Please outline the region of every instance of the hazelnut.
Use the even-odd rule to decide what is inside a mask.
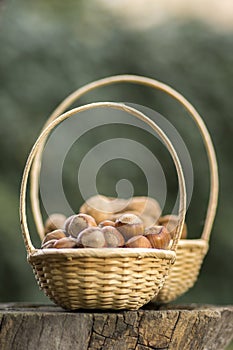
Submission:
[[[150,242],[145,236],[139,235],[137,236],[132,237],[126,242],[125,247],[130,248],[152,248],[152,246]]]
[[[106,226],[110,226],[115,227],[115,222],[110,220],[105,220],[101,222],[97,225],[101,228],[102,228]]]
[[[92,216],[85,214],[77,214],[79,215],[74,215],[71,219],[69,224],[67,226],[67,233],[73,237],[77,238],[78,234],[82,231],[89,227],[97,226],[96,222]]]
[[[67,236],[69,235],[68,232],[68,228],[71,221],[76,215],[76,214],[73,215],[68,217],[65,222],[64,225],[64,227],[63,227]]]
[[[60,249],[65,248],[72,248],[77,247],[77,240],[71,237],[65,237],[63,238],[62,238],[58,240],[54,243],[54,248]]]
[[[50,248],[54,248],[54,245],[57,241],[57,239],[54,239],[50,240],[42,244],[41,248],[43,249]]]
[[[111,200],[107,197],[101,195],[97,195],[90,198],[82,205],[80,209],[80,213],[83,213],[88,214],[95,218],[96,222],[99,223],[110,218],[112,211],[112,209],[110,205]]]
[[[156,224],[157,220],[156,218],[155,220],[155,216],[146,215],[145,213],[140,214],[140,212],[131,210],[132,211],[126,211],[123,213],[119,213],[112,215],[111,219],[113,220],[117,220],[118,218],[124,214],[133,214],[137,216],[142,220],[144,227],[148,227]]]
[[[129,214],[125,214],[121,215],[117,220],[116,219],[115,226],[120,233],[124,236],[125,240],[127,240],[134,236],[142,235],[144,231],[144,226],[142,220],[137,216],[133,214],[127,213]]]
[[[62,229],[64,225],[66,218],[63,214],[53,213],[55,214],[50,215],[47,219],[45,223],[44,231],[45,235],[48,233],[53,231],[57,229]]]
[[[125,242],[123,235],[115,228],[111,226],[104,226],[102,229],[106,243],[106,246],[109,247],[120,247],[124,246]]]
[[[165,226],[170,234],[172,239],[173,239],[175,232],[175,230],[178,224],[179,218],[178,216],[174,215],[165,215],[167,216],[160,217],[159,220],[159,224]],[[187,236],[187,226],[185,222],[184,224],[181,235],[181,239],[185,239]]]
[[[171,238],[171,237],[169,233],[166,228],[167,227],[161,226],[153,226],[146,229],[144,234],[145,236],[150,242],[153,248],[162,249],[167,249],[169,245]]]
[[[115,220],[119,218],[122,214],[129,213],[135,214],[141,218],[143,222],[145,227],[155,224],[158,220],[161,214],[161,209],[159,203],[155,199],[148,197],[134,197],[130,199],[124,199],[120,198],[108,197],[102,195],[98,195],[90,198],[80,207],[80,212],[93,216],[98,224],[102,221],[107,220]]]
[[[94,227],[90,227],[80,232],[77,238],[78,246],[80,246],[92,248],[102,248],[106,246],[106,244],[104,234],[100,228]]]
[[[145,215],[150,216],[154,218],[154,222],[157,221],[161,214],[161,209],[159,203],[154,199],[150,197],[140,196],[135,196],[137,197],[133,197],[129,202],[127,206],[127,210],[139,211],[139,215]]]
[[[130,210],[131,211],[127,210],[126,211],[113,214],[112,215],[111,220],[117,221],[115,220],[118,220],[124,213],[124,215],[128,214],[132,214],[140,218],[141,218],[140,215],[140,213],[136,211]]]
[[[53,231],[48,233],[44,238],[42,242],[42,246],[43,245],[47,242],[54,239],[57,240],[61,238],[62,238],[66,237],[65,232],[63,230],[59,229]]]
[[[81,213],[85,213],[90,215],[93,216],[98,224],[102,221],[109,220],[113,220],[116,213],[121,213],[126,210],[127,200],[118,198],[108,197],[102,195],[98,195],[90,198],[81,206],[80,211]]]

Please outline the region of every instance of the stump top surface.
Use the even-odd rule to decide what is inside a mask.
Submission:
[[[87,309],[81,309],[73,311],[69,311],[50,303],[46,304],[25,302],[10,302],[6,303],[0,303],[0,313],[16,312],[17,313],[25,313],[30,312],[39,313],[74,314],[81,314],[85,313],[90,314],[94,314],[98,313],[105,314],[129,313],[148,312],[154,313],[155,312],[165,312],[165,313],[169,311],[174,312],[201,312],[205,313],[212,312],[221,312],[227,310],[233,312],[233,305],[222,305],[200,304],[195,303],[191,304],[176,304],[158,305],[150,303],[138,310],[109,310]]]
[[[59,307],[51,304],[46,305],[25,303],[1,303],[0,308],[0,350],[11,350],[53,350],[93,350],[97,349],[108,350],[126,350],[130,349],[143,350],[156,349],[163,350],[167,349],[176,350],[218,350],[225,349],[233,337],[233,305],[223,306],[193,304],[185,305],[169,305],[157,307],[151,303],[137,311],[131,311],[121,310],[117,311],[89,310],[66,311]]]

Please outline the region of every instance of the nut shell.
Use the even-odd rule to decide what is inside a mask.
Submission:
[[[48,233],[58,229],[62,229],[66,220],[66,216],[62,215],[64,214],[55,213],[51,215],[50,215],[45,222],[44,232],[46,236],[47,232]]]
[[[145,236],[141,235],[132,237],[126,242],[125,247],[130,248],[152,248],[152,246],[150,242]]]
[[[119,218],[122,214],[127,213],[131,213],[136,215],[140,217],[143,222],[145,227],[153,225],[157,222],[161,214],[161,209],[159,204],[154,198],[140,196],[127,199],[118,198],[102,196],[103,195],[98,195],[90,198],[81,206],[80,211],[81,213],[85,213],[93,216],[98,224],[102,221],[107,220],[112,220],[114,221]]]
[[[98,195],[90,198],[82,205],[80,209],[80,213],[84,213],[90,215],[95,218],[95,219],[98,224],[103,221],[107,220],[111,220],[114,213],[119,212],[123,207],[123,210],[125,206],[124,204],[124,200],[120,200],[108,197],[102,195]]]
[[[150,242],[153,248],[160,249],[167,249],[171,240],[171,237],[168,231],[167,231],[166,227],[162,226],[153,226],[151,227],[146,229],[144,234],[145,236]]]
[[[125,241],[123,235],[115,228],[111,226],[104,226],[102,229],[102,231],[104,235],[107,247],[113,247],[111,248],[118,247],[123,247],[125,243]]]
[[[160,217],[159,220],[159,225],[161,225],[165,226],[170,234],[172,239],[173,239],[175,232],[175,230],[178,224],[179,218],[178,216],[174,215],[165,215],[167,216]],[[187,226],[185,222],[184,224],[181,235],[181,239],[185,239],[187,236]]]
[[[42,242],[42,246],[43,245],[47,242],[53,240],[53,239],[58,240],[62,238],[66,237],[64,230],[58,229],[56,230],[55,230],[47,234],[44,238]]]
[[[97,225],[101,228],[102,228],[106,226],[110,226],[115,227],[115,222],[110,220],[105,220],[101,222]]]
[[[42,244],[41,248],[44,249],[50,248],[54,248],[54,245],[57,241],[57,239],[54,239],[50,240],[46,242],[43,244]]]
[[[71,237],[65,237],[63,238],[62,238],[58,240],[54,243],[54,248],[60,249],[65,248],[72,248],[77,247],[77,240]]]
[[[123,235],[126,241],[130,239],[132,237],[140,235],[143,235],[144,230],[144,226],[142,221],[138,216],[128,213],[130,214],[124,214],[119,217],[116,221],[115,226],[119,232]]]
[[[68,232],[68,228],[70,223],[72,220],[76,215],[76,214],[73,215],[68,217],[65,222],[64,225],[64,227],[63,227],[67,236],[69,236]]]
[[[131,199],[128,203],[126,210],[135,211],[137,211],[141,218],[143,219],[144,216],[147,217],[149,216],[153,222],[153,224],[158,221],[159,218],[161,214],[161,208],[158,202],[154,199],[150,197],[140,196],[136,196]]]
[[[94,227],[90,227],[80,232],[77,238],[78,246],[80,246],[92,248],[102,248],[106,246],[106,242],[105,239],[104,234],[100,228]]]
[[[97,226],[96,222],[92,216],[85,214],[79,214],[73,216],[67,226],[67,231],[65,232],[69,233],[67,234],[75,238],[79,235],[79,233],[89,227],[95,227]]]

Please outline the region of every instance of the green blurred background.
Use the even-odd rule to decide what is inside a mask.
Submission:
[[[233,74],[233,33],[231,29],[219,30],[193,18],[183,19],[169,18],[162,23],[151,25],[146,28],[129,24],[129,18],[123,18],[96,1],[41,1],[34,2],[19,0],[2,2],[0,13],[0,107],[1,115],[0,138],[0,220],[1,224],[0,245],[0,301],[48,301],[38,289],[31,268],[27,263],[25,250],[20,230],[18,213],[20,180],[27,155],[46,119],[59,102],[75,89],[93,80],[111,75],[128,73],[148,76],[168,83],[186,96],[199,111],[207,125],[215,145],[219,165],[220,183],[220,195],[217,216],[212,233],[210,249],[195,287],[177,301],[220,304],[229,304],[233,302],[233,270],[232,266],[233,236],[231,232],[232,218],[232,177],[233,173],[232,150],[233,122],[232,110]],[[193,122],[187,118],[183,109],[167,97],[146,88],[138,88],[127,85],[117,85],[112,88],[105,88],[82,99],[81,103],[100,100],[129,101],[146,105],[157,110],[171,121],[184,139],[192,157],[195,177],[194,195],[187,216],[190,237],[198,237],[201,232],[207,203],[209,186],[207,161],[202,142]],[[88,134],[80,141],[79,148],[83,154],[95,144],[109,137],[116,137],[120,133],[127,137],[127,128],[105,130],[100,128],[93,136]],[[114,182],[121,177],[121,167],[116,163],[108,167],[101,173],[100,190],[114,196]],[[150,148],[167,169],[172,168],[169,158],[163,157],[162,147],[152,142],[143,132],[137,132],[135,138]],[[137,195],[145,192],[140,170],[133,168],[133,181]],[[169,192],[168,209],[176,196],[177,182],[168,176]],[[73,184],[66,179],[68,197]],[[82,202],[78,195],[74,200],[77,209]],[[129,175],[131,164],[127,165]],[[174,121],[174,114],[179,116]]]

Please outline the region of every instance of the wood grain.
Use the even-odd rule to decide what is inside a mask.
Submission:
[[[89,311],[67,312],[53,305],[35,305],[15,303],[9,304],[0,304],[0,350],[67,350],[72,349],[79,350],[94,350],[98,349],[107,350],[147,350],[151,349],[192,350],[218,350],[225,349],[233,337],[233,306],[187,305],[172,305],[155,309],[155,306],[151,305],[137,311],[106,312],[100,311],[91,312]]]

